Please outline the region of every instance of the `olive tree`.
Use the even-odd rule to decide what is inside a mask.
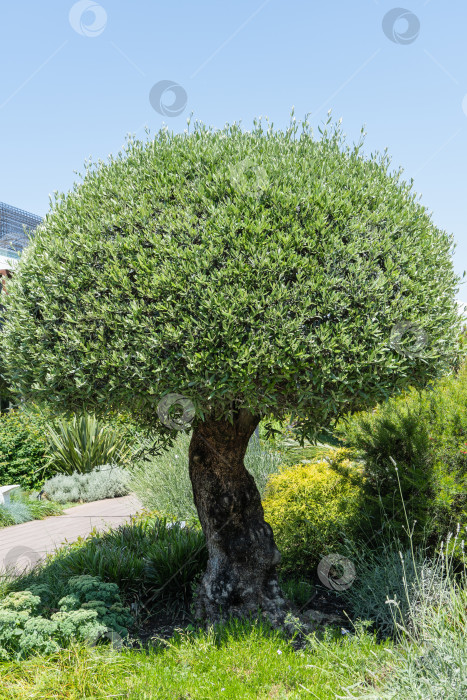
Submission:
[[[363,140],[348,146],[339,127],[329,123],[316,138],[307,120],[298,124],[293,117],[288,128],[280,131],[259,120],[250,133],[234,123],[219,131],[200,124],[180,135],[163,130],[143,142],[130,139],[124,149],[106,162],[88,163],[83,177],[68,194],[55,194],[50,210],[24,255],[9,290],[3,348],[10,376],[17,390],[39,402],[50,402],[62,411],[129,410],[141,423],[171,436],[177,426],[170,420],[160,420],[162,406],[181,400],[192,430],[188,461],[194,500],[207,541],[209,562],[197,595],[197,615],[210,619],[261,611],[278,620],[285,609],[275,570],[280,558],[270,526],[265,522],[259,492],[243,461],[248,442],[261,419],[292,416],[301,435],[312,440],[343,413],[369,406],[410,385],[422,386],[450,367],[457,351],[458,324],[455,297],[458,281],[452,266],[453,237],[436,227],[400,171],[392,169],[387,153],[365,156]]]

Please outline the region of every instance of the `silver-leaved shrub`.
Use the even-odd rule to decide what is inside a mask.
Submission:
[[[122,496],[129,493],[129,476],[126,470],[116,465],[108,464],[97,467],[88,473],[82,474],[76,472],[71,475],[58,474],[44,483],[43,489],[48,498],[59,503],[74,502],[86,502]]]

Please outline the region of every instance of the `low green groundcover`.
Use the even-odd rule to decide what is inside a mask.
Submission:
[[[0,601],[0,660],[23,659],[35,654],[49,654],[69,645],[73,641],[95,644],[101,636],[112,632],[124,637],[128,635],[127,627],[132,621],[131,614],[122,606],[118,586],[112,583],[105,583],[97,577],[81,575],[69,579],[67,583],[68,594],[59,600],[57,612],[49,606],[53,596],[52,590],[45,584],[31,585],[27,590],[10,593]]]

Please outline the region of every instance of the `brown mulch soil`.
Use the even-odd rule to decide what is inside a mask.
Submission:
[[[303,607],[289,602],[288,607],[289,612],[299,621],[303,631],[298,633],[291,625],[273,625],[277,628],[282,630],[287,636],[294,637],[292,642],[295,649],[303,648],[306,642],[305,635],[313,632],[320,634],[329,626],[337,626],[347,629],[351,627],[349,616],[344,609],[341,597],[334,591],[321,586],[317,585],[312,596]],[[201,625],[193,618],[188,605],[172,612],[162,611],[149,614],[145,612],[142,605],[138,617],[138,621],[131,633],[133,646],[146,646],[162,644],[164,640],[168,640],[177,632],[182,632],[188,629],[205,629],[206,625]]]

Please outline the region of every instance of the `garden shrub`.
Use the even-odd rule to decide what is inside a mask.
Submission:
[[[36,412],[19,409],[12,409],[5,413],[0,414],[0,485],[18,484],[27,489],[31,489],[39,487],[45,477],[54,473],[46,467],[47,461],[47,445],[44,436],[44,421]]]
[[[57,416],[44,407],[39,408],[31,403],[0,414],[0,485],[17,484],[28,490],[40,488],[44,480],[55,475],[58,467],[58,452],[51,463],[50,444],[47,436],[51,430],[57,435],[62,423],[73,424]],[[74,456],[70,458],[70,465],[74,459],[83,471],[83,459],[86,470],[90,459],[95,461],[94,467],[116,459],[109,459],[109,454],[115,457],[119,454],[124,458],[128,455],[132,444],[137,440],[138,428],[126,415],[113,413],[108,416],[106,420],[99,424],[97,433],[105,432],[106,436],[103,450],[102,441],[92,447],[92,436],[89,429],[90,423],[85,426],[88,430],[87,434],[79,438],[75,433],[75,442],[69,444],[70,449],[76,448]],[[123,453],[115,450],[110,451],[112,444],[123,445]],[[115,442],[117,434],[122,442]],[[63,457],[65,460],[65,447],[63,447]],[[82,460],[80,453],[85,454]],[[75,424],[79,425],[79,421],[75,420]]]
[[[107,627],[113,630],[123,637],[128,635],[128,627],[132,622],[132,618],[129,612],[122,604],[118,585],[114,583],[103,582],[97,577],[89,575],[72,576],[68,581],[67,586],[70,592],[59,601],[60,609],[65,612],[84,610],[94,610],[97,614],[97,619]]]
[[[415,595],[415,601],[410,606],[410,614],[398,624],[398,644],[393,646],[389,663],[384,664],[380,678],[376,675],[376,688],[373,680],[368,685],[368,692],[358,694],[359,698],[390,700],[401,698],[415,700],[435,699],[456,700],[467,697],[467,580],[464,572],[459,577],[453,576],[449,561],[435,559],[430,562],[427,574],[420,571],[415,587],[408,588],[409,600]]]
[[[271,525],[277,545],[282,555],[281,568],[282,573],[311,574],[323,556],[338,551],[344,538],[353,538],[361,525],[361,509],[364,498],[364,485],[359,467],[351,462],[349,452],[345,450],[336,450],[330,459],[283,468],[280,473],[270,476],[263,502],[265,520]]]
[[[363,460],[369,499],[374,503],[374,521],[376,529],[389,521],[399,537],[407,539],[406,530],[416,522],[415,541],[420,543],[426,537],[433,543],[446,538],[448,533],[456,531],[458,525],[467,525],[467,365],[463,364],[458,373],[444,377],[423,391],[412,389],[379,405],[375,409],[348,416],[337,425],[336,432]],[[405,521],[403,501],[409,522]]]
[[[132,617],[122,604],[118,588],[115,584],[104,583],[96,577],[85,575],[70,578],[67,583],[68,594],[58,601],[58,611],[54,612],[49,603],[54,593],[45,585],[31,585],[29,589],[10,593],[0,601],[0,660],[14,659],[19,660],[27,657],[34,653],[47,654],[53,653],[75,641],[94,643],[106,632],[111,629],[122,637],[129,635],[127,627],[132,621]]]
[[[71,475],[59,474],[46,481],[43,486],[43,490],[48,498],[59,503],[74,502],[87,502],[109,498],[113,498],[129,494],[129,475],[126,470],[116,465],[106,464],[97,467],[88,473],[81,474],[76,472]]]
[[[26,503],[11,501],[5,504],[0,504],[0,527],[3,527],[22,523],[30,521],[34,519],[30,509]]]
[[[146,587],[152,588],[157,595],[156,606],[167,605],[176,602],[187,604],[192,592],[192,586],[201,576],[206,567],[208,559],[208,554],[204,536],[201,530],[182,526],[178,523],[171,523],[168,529],[166,520],[162,520],[159,529],[160,534],[149,544],[146,555],[146,565],[144,574]]]
[[[63,514],[63,507],[58,503],[53,501],[43,500],[39,500],[33,492],[31,495],[16,492],[12,497],[13,501],[20,500],[27,505],[33,519],[42,519],[51,516]]]

